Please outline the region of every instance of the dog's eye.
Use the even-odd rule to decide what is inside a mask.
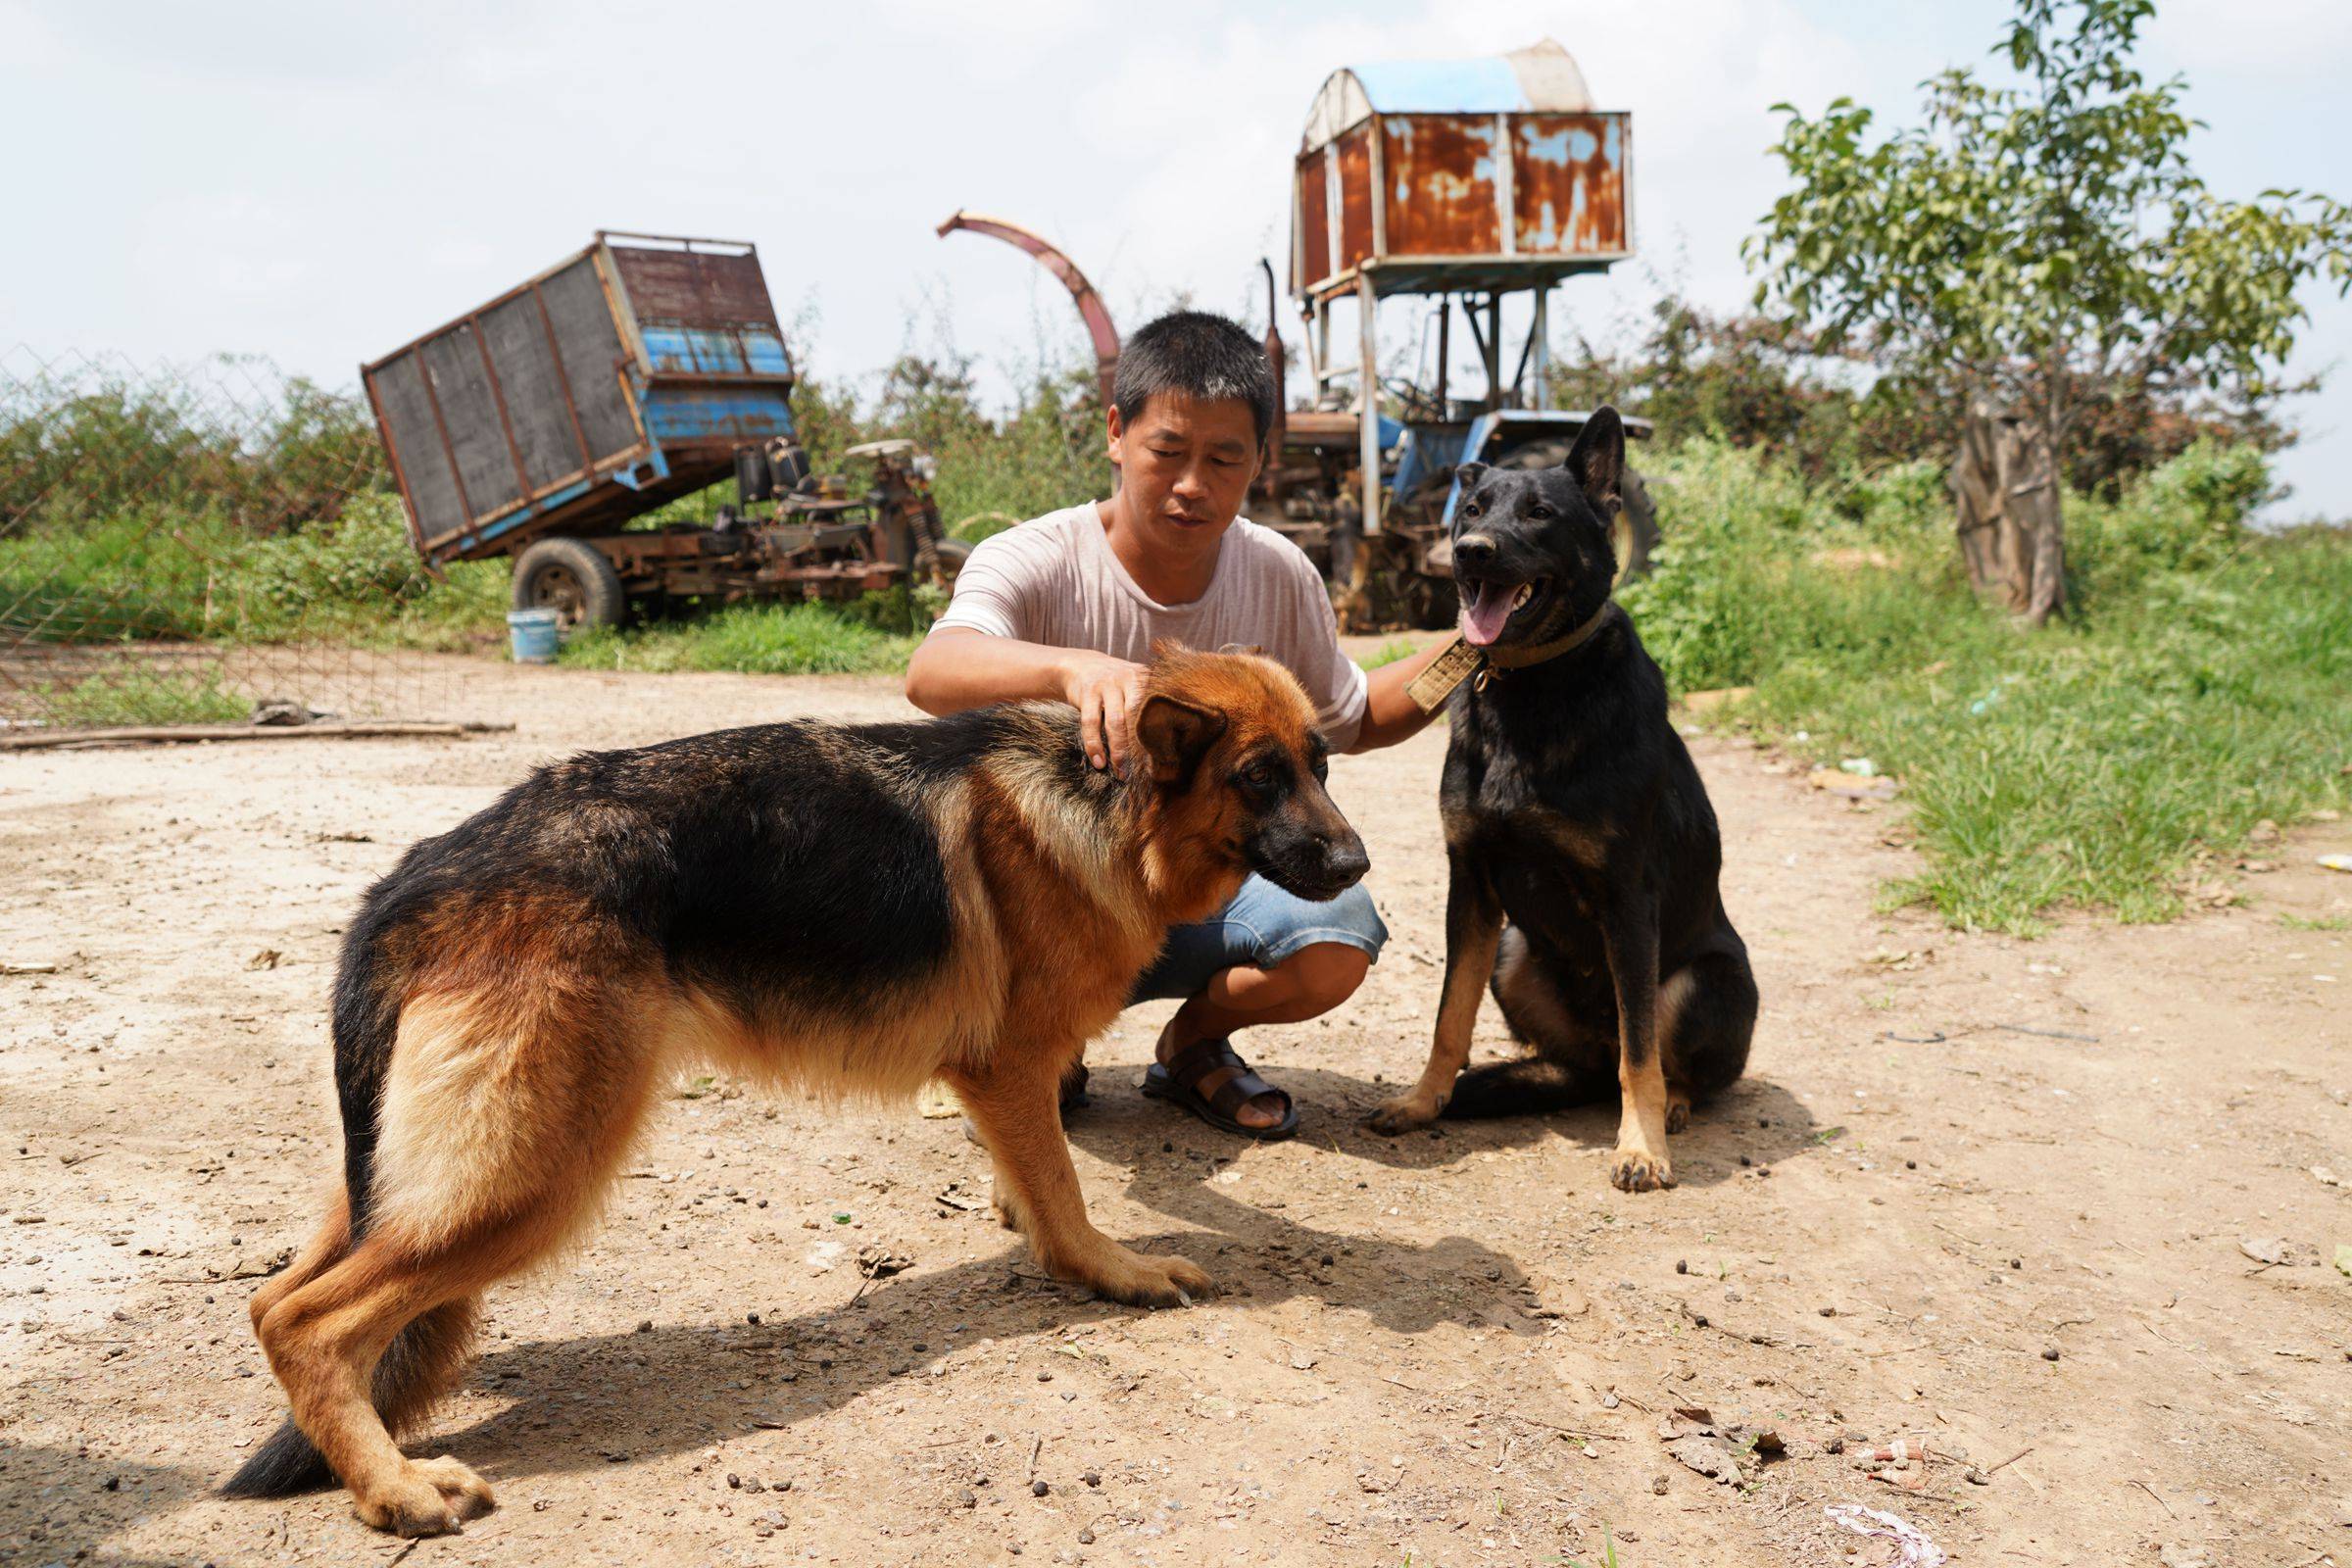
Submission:
[[[1538,504],[1530,508],[1528,514],[1532,520],[1548,520],[1556,515],[1554,510],[1542,504]]]
[[[1463,503],[1461,510],[1461,515],[1467,519],[1474,519],[1482,514],[1483,508],[1476,500],[1468,500]]]
[[[1243,782],[1254,788],[1262,789],[1271,785],[1273,781],[1273,773],[1269,764],[1261,760],[1250,764],[1243,769],[1241,776]]]

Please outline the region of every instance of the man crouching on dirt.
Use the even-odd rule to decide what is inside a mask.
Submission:
[[[1006,700],[1058,699],[1078,708],[1090,761],[1126,773],[1132,754],[1131,720],[1154,639],[1171,638],[1198,649],[1252,644],[1293,671],[1315,704],[1332,747],[1353,753],[1402,742],[1428,721],[1404,690],[1436,649],[1366,674],[1339,648],[1335,616],[1319,574],[1304,554],[1276,531],[1236,517],[1260,466],[1281,393],[1260,345],[1236,323],[1217,315],[1179,311],[1146,325],[1123,349],[1107,417],[1108,455],[1121,479],[1113,497],[1052,513],[982,542],[959,572],[952,604],[908,664],[906,697],[934,715]],[[1161,1034],[1144,1089],[1226,1130],[1265,1141],[1291,1136],[1298,1122],[1290,1095],[1259,1078],[1233,1049],[1231,1036],[1253,1025],[1296,1022],[1327,1013],[1356,991],[1388,933],[1362,885],[1326,904],[1307,903],[1253,875],[1217,918],[1177,929],[1130,1000],[1186,999]],[[1084,1090],[1083,1063],[1063,1086],[1065,1110]]]

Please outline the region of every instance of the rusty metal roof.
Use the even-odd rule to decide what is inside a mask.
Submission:
[[[1595,107],[1577,62],[1560,43],[1547,38],[1508,54],[1458,61],[1406,61],[1368,64],[1339,69],[1323,84],[1310,111],[1300,144],[1303,152],[1319,148],[1374,115],[1413,114],[1589,113]]]

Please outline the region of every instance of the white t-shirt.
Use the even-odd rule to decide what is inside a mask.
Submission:
[[[1111,549],[1096,503],[1090,502],[1040,516],[979,543],[958,573],[951,606],[933,629],[959,627],[1044,646],[1089,649],[1137,662],[1150,662],[1152,640],[1167,637],[1203,652],[1234,644],[1257,647],[1296,675],[1316,707],[1320,723],[1335,751],[1352,746],[1366,710],[1366,674],[1340,649],[1334,613],[1321,578],[1306,556],[1279,532],[1237,518],[1222,536],[1214,576],[1200,599],[1178,605],[1160,605],[1143,592]]]

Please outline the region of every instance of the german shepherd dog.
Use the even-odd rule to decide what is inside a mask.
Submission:
[[[1561,467],[1531,473],[1465,464],[1451,540],[1464,641],[1483,654],[1481,674],[1454,692],[1440,807],[1449,867],[1446,976],[1432,1053],[1416,1086],[1378,1108],[1372,1126],[1392,1135],[1436,1119],[1532,1112],[1621,1095],[1621,1122],[1610,1179],[1627,1192],[1674,1185],[1666,1138],[1686,1125],[1690,1105],[1738,1079],[1745,1065],[1759,999],[1744,948],[1719,898],[1719,827],[1697,771],[1668,717],[1664,678],[1611,594],[1614,572],[1608,522],[1624,483],[1624,434],[1617,412],[1604,406],[1589,420]],[[1482,989],[1490,985],[1513,1035],[1533,1048],[1533,1057],[1463,1071]]]
[[[998,706],[944,719],[849,727],[795,721],[578,757],[543,769],[450,833],[418,844],[368,894],[345,941],[332,1010],[344,1151],[343,1193],[303,1253],[250,1302],[257,1334],[293,1408],[290,1419],[222,1489],[230,1496],[273,1495],[342,1480],[363,1521],[406,1536],[449,1532],[493,1505],[485,1482],[452,1457],[409,1460],[394,1444],[462,1371],[483,1291],[577,1239],[595,1213],[662,1084],[682,1064],[707,1063],[824,1090],[906,1097],[936,1076],[956,1090],[992,1155],[998,1210],[1050,1273],[1129,1304],[1173,1305],[1213,1290],[1193,1261],[1132,1252],[1089,1223],[1055,1104],[1064,1066],[1114,1017],[1172,924],[1206,918],[1252,870],[1312,901],[1337,897],[1367,869],[1364,847],[1325,791],[1325,750],[1312,708],[1289,672],[1263,659],[1160,650],[1135,723],[1140,766],[1124,781],[1087,765],[1072,709],[1040,703]]]

